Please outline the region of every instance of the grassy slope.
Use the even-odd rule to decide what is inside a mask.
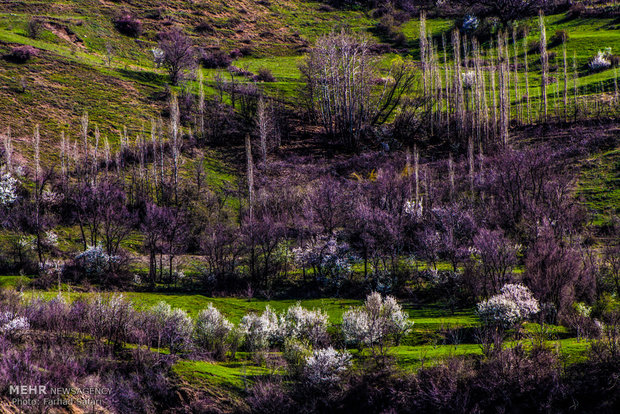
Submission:
[[[578,189],[579,194],[583,196],[589,209],[594,212],[594,224],[599,225],[609,223],[612,216],[616,216],[620,215],[620,149],[617,148],[594,156],[584,161]]]

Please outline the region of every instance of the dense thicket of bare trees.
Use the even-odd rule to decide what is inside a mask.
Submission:
[[[306,84],[306,92],[313,111],[329,136],[334,139],[351,148],[355,148],[363,137],[374,126],[385,122],[390,116],[406,94],[413,89],[416,73],[412,65],[401,61],[394,62],[388,76],[380,78],[376,63],[371,53],[369,39],[343,31],[319,38],[301,68]]]

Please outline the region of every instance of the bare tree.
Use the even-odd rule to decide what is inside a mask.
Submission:
[[[318,39],[315,46],[310,52],[301,70],[306,82],[306,91],[311,101],[311,108],[329,136],[350,147],[356,147],[361,138],[371,127],[385,122],[397,107],[404,95],[412,89],[416,75],[413,66],[401,60],[395,60],[387,77],[378,78],[378,67],[370,52],[370,44],[367,38],[341,31],[324,36]]]
[[[256,122],[260,140],[260,144],[261,156],[263,164],[266,163],[267,154],[269,145],[268,142],[271,131],[273,127],[272,122],[270,111],[266,103],[265,104],[265,99],[261,96],[258,103],[257,107],[256,116]]]
[[[541,86],[542,114],[542,118],[545,122],[547,120],[548,108],[547,87],[548,79],[549,63],[547,51],[547,43],[545,23],[543,14],[541,11],[539,15],[540,43],[541,76]]]
[[[158,47],[163,53],[163,64],[169,74],[172,85],[177,85],[184,71],[192,69],[195,65],[196,61],[193,44],[189,38],[177,27],[169,31],[160,33]]]

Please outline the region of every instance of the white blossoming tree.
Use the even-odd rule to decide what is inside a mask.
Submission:
[[[367,296],[365,303],[362,307],[349,309],[343,316],[342,330],[347,343],[358,346],[361,350],[362,346],[369,346],[375,356],[379,354],[384,357],[391,342],[398,343],[401,337],[411,329],[413,322],[409,320],[406,313],[393,297],[389,296],[384,298],[376,291]]]
[[[12,204],[17,198],[16,190],[16,186],[17,180],[8,172],[0,174],[0,206],[8,206]]]
[[[161,301],[150,309],[154,318],[158,339],[158,346],[162,345],[168,347],[173,354],[184,349],[190,344],[192,335],[194,328],[194,323],[190,316],[183,310],[176,308],[172,309],[170,305]]]
[[[197,316],[194,329],[194,338],[197,345],[215,354],[218,358],[222,358],[226,352],[226,344],[227,338],[233,328],[233,326],[210,302],[206,309],[201,310]]]
[[[509,328],[514,326],[521,321],[526,319],[540,310],[539,304],[537,299],[533,297],[532,292],[526,287],[520,284],[506,284],[499,293],[486,300],[477,304],[477,310],[478,316],[485,325],[505,328]]]
[[[306,360],[306,364],[303,372],[305,381],[310,385],[316,387],[332,387],[339,383],[349,367],[351,363],[351,356],[347,351],[340,352],[331,347],[330,348],[315,350]]]
[[[307,340],[315,346],[323,341],[327,338],[327,328],[329,324],[328,315],[320,310],[310,310],[303,308],[299,303],[289,309],[279,317],[279,334],[282,341],[287,338]]]
[[[0,335],[11,337],[16,337],[28,330],[30,326],[27,318],[19,316],[14,313],[9,311],[4,312],[0,313]]]
[[[239,328],[243,335],[246,348],[251,352],[263,350],[268,347],[270,343],[276,339],[279,331],[278,317],[268,305],[265,310],[260,316],[255,314],[249,314],[244,316],[239,324]]]
[[[592,71],[598,71],[607,69],[611,66],[611,62],[609,59],[611,55],[611,50],[612,49],[608,48],[602,51],[600,49],[597,54],[592,58],[588,65]]]

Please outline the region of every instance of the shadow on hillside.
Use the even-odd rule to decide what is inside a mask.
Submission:
[[[124,77],[141,83],[145,83],[160,86],[164,86],[167,82],[167,78],[165,75],[147,71],[141,71],[126,69],[119,69],[119,73],[121,73]]]

